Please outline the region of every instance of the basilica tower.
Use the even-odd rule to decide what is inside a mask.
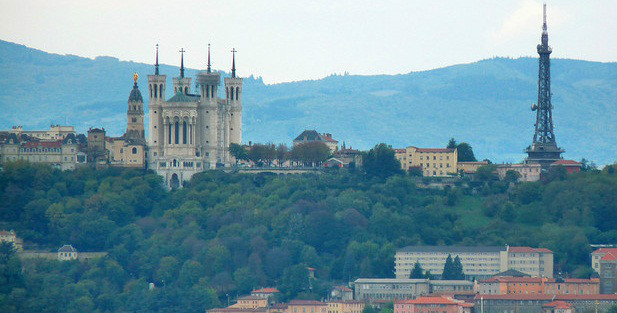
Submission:
[[[562,158],[561,155],[564,151],[557,146],[553,129],[551,93],[550,82],[551,82],[550,73],[550,55],[552,50],[548,43],[548,37],[546,17],[546,4],[544,4],[543,13],[543,24],[542,29],[541,42],[537,47],[537,51],[539,55],[538,97],[538,102],[532,106],[532,111],[536,111],[535,133],[534,134],[532,145],[525,150],[528,156],[525,161],[527,163],[539,163],[544,170],[552,163]]]
[[[173,80],[174,90],[174,94],[178,93],[189,94],[190,92],[190,88],[192,79],[187,77],[185,77],[185,71],[183,58],[185,50],[182,48],[179,52],[181,53],[180,76],[178,77],[174,77]]]
[[[201,148],[201,153],[211,166],[215,166],[217,162],[217,142],[219,126],[218,114],[219,110],[218,88],[220,84],[220,73],[212,71],[210,49],[210,44],[208,44],[207,67],[205,71],[201,71],[197,76],[197,87],[200,91],[201,99],[199,109],[199,116],[201,128],[198,135],[200,142],[204,143]]]
[[[231,143],[241,144],[242,140],[242,85],[243,79],[236,76],[235,57],[236,50],[232,48],[232,61],[231,78],[224,78],[227,98],[227,102],[229,107],[229,140],[228,140],[225,148],[228,149]]]
[[[143,98],[137,84],[138,77],[137,73],[134,73],[134,85],[128,99],[127,122],[126,137],[133,139],[145,139],[144,126],[144,107]]]
[[[149,116],[149,137],[148,142],[149,150],[149,154],[154,157],[161,156],[164,136],[164,128],[162,114],[162,107],[165,101],[166,79],[166,75],[160,75],[159,68],[159,58],[158,43],[156,46],[156,58],[154,75],[148,75],[149,91],[149,102],[148,106]],[[154,160],[154,158],[149,158],[149,160]]]

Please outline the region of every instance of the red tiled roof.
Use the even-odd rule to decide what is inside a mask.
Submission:
[[[396,303],[413,304],[449,304],[458,305],[459,303],[444,297],[418,297],[417,299],[413,300],[403,300]]]
[[[592,254],[601,254],[610,253],[614,255],[617,255],[617,248],[601,248],[592,252]]]
[[[559,160],[557,161],[552,163],[551,165],[565,165],[580,166],[583,164],[573,160]]]
[[[260,288],[262,289],[253,290],[252,293],[280,293],[280,291],[276,288]]]
[[[62,143],[62,141],[29,141],[25,143],[24,142],[23,147],[28,148],[40,148],[38,147],[45,148],[60,148]]]
[[[617,301],[617,294],[587,294],[583,295],[577,294],[563,294],[559,295],[545,294],[513,294],[495,295],[477,294],[475,298],[477,301],[481,298],[485,300],[554,300],[573,300],[608,300]]]
[[[617,257],[611,253],[608,253],[602,257],[601,260],[617,260]]]
[[[554,253],[550,250],[545,248],[536,248],[528,247],[522,246],[524,247],[509,247],[509,252],[518,253]]]
[[[553,301],[542,306],[545,307],[552,307],[558,309],[563,309],[572,308],[572,306],[571,304],[564,301]]]
[[[496,282],[507,283],[542,283],[543,281],[546,283],[555,283],[557,279],[553,278],[549,278],[527,277],[501,276],[496,276],[488,279],[479,281],[481,283],[492,283]],[[596,279],[585,279],[569,278],[563,279],[564,283],[597,283],[600,281]]]
[[[312,300],[290,300],[288,304],[289,306],[296,305],[310,305],[323,306],[327,305],[326,303],[318,301]]]

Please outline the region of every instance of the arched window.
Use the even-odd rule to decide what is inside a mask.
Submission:
[[[152,84],[149,85],[150,98],[152,98],[153,94],[152,88]]]
[[[233,100],[234,100],[234,89],[232,86],[230,89],[230,99]]]
[[[159,97],[157,95],[157,89],[155,86],[154,91],[154,98],[155,98]]]
[[[187,94],[188,94],[188,87],[185,87],[184,89],[184,93]]]
[[[179,144],[179,123],[177,120],[175,123],[175,144]]]
[[[132,154],[137,154],[137,149],[138,148],[134,147],[132,149]]]
[[[206,98],[209,98],[210,96],[210,86],[208,85],[206,85]]]
[[[236,87],[236,100],[239,100],[239,87]]]
[[[159,87],[159,94],[162,99],[163,96],[163,84],[160,84]]]
[[[183,144],[187,144],[187,124],[185,120],[183,123],[182,138],[182,142]]]
[[[230,88],[226,87],[226,99],[229,99],[229,89]]]
[[[172,142],[172,124],[168,123],[167,128],[168,126],[168,144],[171,144]]]

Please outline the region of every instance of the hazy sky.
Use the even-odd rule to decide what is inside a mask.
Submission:
[[[534,0],[370,1],[273,0],[253,1],[134,1],[130,0],[64,1],[0,0],[0,39],[18,43],[55,53],[93,57],[104,55],[140,62],[154,63],[154,44],[160,43],[160,59],[162,63],[179,65],[179,48],[186,48],[185,65],[192,68],[205,68],[207,43],[212,43],[213,67],[229,70],[231,63],[231,47],[238,49],[237,60],[238,74],[262,76],[267,83],[319,78],[333,73],[368,74],[392,74],[423,70],[498,56],[536,56],[535,46],[539,41],[543,2]],[[617,0],[548,0],[548,24],[553,57],[617,62]]]

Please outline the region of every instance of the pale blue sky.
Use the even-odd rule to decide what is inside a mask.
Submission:
[[[154,62],[154,44],[161,44],[161,63],[179,65],[178,50],[183,46],[187,51],[185,63],[190,68],[205,68],[207,43],[212,43],[213,67],[228,70],[231,64],[229,51],[233,46],[239,51],[237,56],[238,74],[262,76],[267,83],[320,78],[329,74],[346,72],[365,75],[405,73],[470,62],[495,56],[536,56],[535,46],[539,41],[541,25],[542,1],[531,0],[403,1],[273,1],[168,1],[128,1],[0,0],[0,39],[18,43],[55,53],[94,57],[105,54],[124,60],[150,63]],[[553,57],[617,62],[617,0],[554,0],[547,1],[550,43],[554,50]]]

